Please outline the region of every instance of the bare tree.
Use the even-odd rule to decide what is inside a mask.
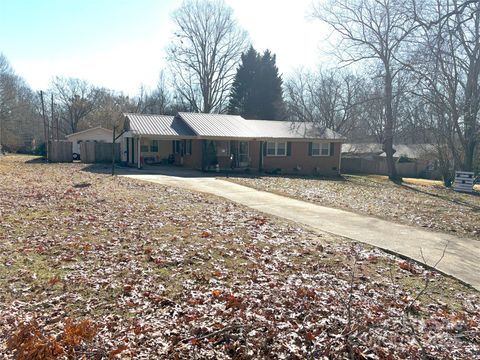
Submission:
[[[51,90],[57,103],[60,118],[63,122],[64,127],[63,132],[67,134],[77,132],[79,124],[89,114],[96,109],[98,102],[99,89],[96,88],[85,81],[81,79],[56,77],[53,81]]]
[[[393,146],[394,128],[397,120],[395,116],[394,105],[396,95],[395,80],[404,68],[401,60],[405,54],[405,48],[409,38],[418,26],[415,22],[408,2],[399,0],[361,0],[353,2],[348,0],[335,0],[326,5],[315,7],[313,15],[331,26],[335,33],[340,39],[337,49],[337,54],[342,62],[346,65],[361,61],[369,61],[372,68],[378,72],[373,75],[382,79],[383,89],[383,149],[386,154],[389,178],[394,179],[398,178],[393,157],[394,151]]]
[[[289,118],[294,121],[300,121],[313,122],[320,128],[329,128],[342,134],[350,137],[357,126],[359,115],[357,110],[360,109],[360,99],[364,91],[363,86],[363,80],[347,72],[338,70],[321,70],[315,72],[300,70],[286,80],[284,87]]]
[[[143,86],[140,88],[140,92],[137,99],[137,105],[136,112],[146,114],[170,114],[173,103],[171,92],[167,85],[167,81],[166,76],[163,70],[160,73],[158,82],[156,88],[150,92]]]
[[[418,61],[410,68],[419,80],[418,94],[427,103],[433,116],[430,120],[436,133],[440,148],[447,147],[448,151],[441,149],[442,154],[447,153],[451,160],[443,159],[446,164],[456,169],[461,168],[468,171],[474,171],[474,161],[480,141],[480,83],[480,2],[465,2],[457,0],[446,1],[435,0],[426,2],[430,19],[420,21],[421,24],[430,24],[423,27],[425,31],[421,39],[422,46],[416,57]]]
[[[168,58],[177,92],[188,102],[194,111],[208,113],[222,111],[226,104],[227,96],[235,74],[235,70],[241,55],[246,49],[246,32],[240,29],[233,15],[233,10],[220,0],[186,0],[173,14],[173,20],[177,27],[174,40],[168,50]]]
[[[4,55],[0,53],[0,151],[2,146],[10,151],[30,151],[37,141],[43,138],[36,108],[37,103],[35,94],[33,92],[23,79],[17,75]]]

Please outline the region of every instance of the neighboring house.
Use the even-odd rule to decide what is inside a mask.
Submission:
[[[393,146],[394,150],[394,157],[398,174],[404,177],[420,177],[432,179],[438,179],[440,176],[434,154],[434,146],[431,144],[397,144]],[[346,143],[342,145],[342,170],[346,173],[358,173],[388,175],[388,170],[386,160],[386,155],[382,148],[382,144],[374,143],[362,143],[354,144]]]
[[[122,146],[123,160],[139,167],[144,163],[169,163],[202,170],[248,169],[253,171],[257,170],[275,173],[290,173],[336,175],[340,173],[341,144],[346,139],[339,134],[329,129],[318,130],[310,123],[295,123],[284,121],[258,120],[248,120],[236,115],[188,113],[179,112],[176,116],[129,114],[125,114],[125,131],[123,135]]]
[[[74,159],[79,159],[81,155],[80,152],[80,143],[85,142],[99,142],[112,143],[113,134],[112,130],[106,129],[100,126],[97,127],[78,132],[66,135],[67,140],[72,142],[72,150]]]

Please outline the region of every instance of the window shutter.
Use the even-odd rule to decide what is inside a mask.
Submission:
[[[334,154],[334,147],[335,143],[331,142],[333,143],[330,143],[330,156],[333,156]]]
[[[312,156],[312,142],[309,142],[308,145],[308,155],[311,156]]]
[[[291,156],[291,142],[287,142],[287,156]]]
[[[267,142],[265,142],[267,141],[263,142],[263,155],[266,156],[267,154]]]
[[[172,152],[174,155],[176,151],[174,150],[176,150],[175,147],[175,140],[172,140]]]

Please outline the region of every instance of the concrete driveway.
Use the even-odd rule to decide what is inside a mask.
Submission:
[[[155,174],[129,174],[124,176],[140,180],[216,195],[249,207],[253,209],[299,223],[321,232],[326,232],[344,237],[356,241],[372,245],[382,249],[402,255],[426,264],[432,266],[441,258],[446,246],[444,257],[438,265],[437,269],[462,281],[480,290],[480,241],[468,238],[462,238],[447,234],[423,230],[418,228],[399,224],[342,210],[325,207],[315,204],[257,190],[212,177],[195,177],[190,172],[187,176],[178,176]]]

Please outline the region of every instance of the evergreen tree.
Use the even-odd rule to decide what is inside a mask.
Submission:
[[[276,57],[267,49],[262,56],[251,46],[246,53],[242,54],[241,63],[237,71],[230,95],[230,100],[228,110],[229,114],[238,114],[248,119],[265,119],[267,120],[284,118],[284,112],[282,88],[282,79],[278,72],[276,65]]]

